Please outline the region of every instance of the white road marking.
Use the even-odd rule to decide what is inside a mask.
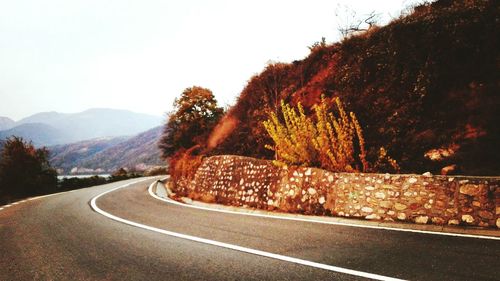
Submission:
[[[310,261],[287,256],[272,253],[245,247],[221,242],[184,234],[161,229],[146,225],[124,219],[116,216],[104,211],[97,206],[96,200],[102,196],[118,189],[124,188],[144,180],[141,180],[123,185],[104,192],[91,199],[91,206],[96,212],[113,220],[133,226],[155,232],[174,237],[211,245],[242,252],[266,257],[293,263],[331,271],[378,280],[391,281],[402,280],[404,279],[399,279],[376,274],[353,270],[344,268]],[[150,189],[157,182],[155,181],[150,185]]]
[[[29,201],[36,200],[48,197],[50,197],[63,194],[75,192],[79,191],[81,189],[73,189],[75,190],[66,191],[55,193],[44,195],[33,197],[28,198],[23,200],[18,201],[2,206],[1,206],[0,210],[22,203]],[[148,178],[144,178],[144,180],[150,179],[154,177],[146,177]]]
[[[192,205],[181,203],[177,201],[173,200],[169,198],[168,199],[157,196],[152,190],[152,184],[148,189],[149,194],[156,199],[169,203],[185,207],[217,212],[240,215],[259,217],[275,219],[287,220],[305,222],[325,224],[353,227],[373,229],[379,229],[393,231],[407,232],[428,234],[468,238],[485,239],[496,240],[500,240],[500,237],[480,235],[466,234],[446,232],[428,231],[424,230],[410,229],[390,227],[370,225],[355,224],[342,222],[326,221],[320,220],[290,217],[286,217],[277,215],[272,215],[249,213],[225,210]]]
[[[77,190],[70,190],[72,191],[67,191],[56,193],[40,196],[32,197],[18,201],[2,206],[1,210],[7,207],[20,204],[25,202],[39,199],[63,194],[72,192]]]
[[[0,210],[3,210],[5,208],[7,208],[16,205],[29,201],[35,200],[47,197],[56,196],[54,195],[59,195],[75,191],[76,190],[71,190],[73,191],[68,191],[56,193],[40,196],[32,197],[19,201],[14,202],[3,206],[0,208]]]

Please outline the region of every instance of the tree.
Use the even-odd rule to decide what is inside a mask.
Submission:
[[[338,30],[343,38],[345,38],[352,34],[363,31],[367,31],[378,23],[380,18],[380,14],[373,11],[368,14],[359,17],[355,11],[347,6],[338,5],[335,12],[335,16],[339,25]]]
[[[224,113],[223,108],[219,107],[213,93],[208,89],[196,86],[184,90],[180,98],[174,100],[174,110],[170,115],[164,129],[164,131],[159,143],[159,147],[164,158],[171,157],[178,149],[188,149],[196,145],[200,145],[204,143],[210,132],[220,119]]]
[[[111,178],[110,179],[114,180],[112,181],[117,181],[127,179],[128,175],[129,175],[128,171],[124,168],[123,167],[118,169],[111,174]]]
[[[5,141],[0,159],[0,197],[7,198],[19,198],[34,195],[44,194],[56,191],[57,185],[57,173],[50,165],[48,161],[48,151],[45,147],[36,149],[31,142],[25,142],[22,138],[13,136]]]
[[[308,48],[311,52],[315,52],[315,51],[326,47],[327,46],[326,39],[327,38],[323,37],[322,36],[321,41],[317,41],[310,46],[308,46]]]
[[[271,111],[277,113],[279,109],[280,99],[281,94],[285,87],[288,73],[286,72],[289,68],[289,64],[270,61],[269,62],[261,76],[262,80],[260,84],[258,84],[260,93],[261,93],[264,103],[265,108],[261,108],[265,112]]]

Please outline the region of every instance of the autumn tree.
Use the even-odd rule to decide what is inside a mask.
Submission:
[[[159,143],[160,149],[164,158],[171,157],[178,149],[188,149],[196,145],[203,144],[210,132],[220,119],[224,112],[223,108],[218,106],[217,101],[212,92],[208,89],[196,86],[194,86],[184,90],[180,97],[174,101],[174,111],[170,114]]]
[[[0,162],[0,197],[7,199],[19,198],[33,195],[44,194],[56,191],[57,183],[57,173],[50,165],[48,159],[49,151],[45,148],[36,149],[31,142],[28,142],[19,137],[14,137],[6,139],[1,153]]]
[[[270,110],[276,113],[278,112],[282,92],[286,84],[287,72],[289,65],[284,63],[277,63],[270,61],[265,70],[266,75],[262,75],[262,83],[258,86],[260,86],[260,91],[266,107],[263,111],[268,111]]]

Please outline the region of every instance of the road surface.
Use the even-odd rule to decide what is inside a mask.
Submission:
[[[103,195],[95,201],[100,210],[122,219],[154,228],[220,242],[339,268],[353,270],[353,275],[244,252],[180,238],[118,222],[94,211],[90,205],[91,199],[107,191],[138,180],[131,180],[89,188],[23,202],[0,210],[0,280],[367,280],[362,273],[375,274],[382,278],[397,278],[407,280],[500,280],[500,240],[456,237],[331,225],[229,214],[189,208],[160,201],[150,196],[146,189],[155,179],[148,179]]]

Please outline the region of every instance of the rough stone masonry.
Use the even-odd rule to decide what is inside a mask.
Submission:
[[[457,225],[468,225],[500,228],[500,177],[433,176],[429,175],[349,173],[335,173],[316,168],[298,167],[277,167],[270,161],[238,156],[228,156],[224,155],[205,158],[191,181],[179,181],[173,187],[177,194],[208,202],[214,202],[223,204],[297,213],[363,218],[373,220],[396,221],[408,221],[420,224]]]

